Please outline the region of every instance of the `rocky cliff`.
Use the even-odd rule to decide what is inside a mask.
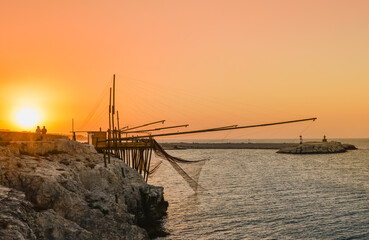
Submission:
[[[167,203],[163,197],[163,188],[148,185],[137,172],[131,169],[119,159],[112,158],[108,167],[104,167],[102,155],[96,152],[92,146],[82,144],[65,139],[58,139],[51,141],[2,142],[0,149],[0,239],[122,239],[149,239],[147,228],[166,213]]]

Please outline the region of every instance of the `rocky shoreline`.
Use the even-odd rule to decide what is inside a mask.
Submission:
[[[163,188],[147,184],[140,175],[118,159],[112,158],[108,167],[104,167],[103,157],[91,146],[64,139],[57,138],[50,141],[34,141],[2,142],[0,146],[0,239],[100,239],[147,239],[164,233],[154,224],[165,215],[168,204],[164,199]]]

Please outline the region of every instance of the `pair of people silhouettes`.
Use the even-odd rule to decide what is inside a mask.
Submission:
[[[36,134],[42,134],[40,133],[45,134],[47,133],[47,130],[44,125],[42,129],[41,130],[39,126],[37,126],[36,130]]]

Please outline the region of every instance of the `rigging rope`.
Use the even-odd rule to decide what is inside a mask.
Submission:
[[[100,104],[104,103],[103,98],[104,100],[107,96],[109,92],[108,90],[110,85],[111,85],[112,80],[109,80],[104,87],[100,95],[89,113],[83,121],[80,128],[83,129],[85,128],[87,124],[91,123],[91,120],[96,116],[96,112],[102,109],[100,109],[102,105]],[[104,107],[105,109],[105,106]]]
[[[301,136],[303,132],[304,133],[308,128],[310,128],[313,123],[314,122],[312,122],[308,123],[308,124],[300,133]]]

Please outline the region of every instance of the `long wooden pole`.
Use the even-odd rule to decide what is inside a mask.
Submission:
[[[150,129],[139,130],[135,131],[129,131],[124,133],[133,133],[148,132],[157,131],[167,129],[178,128],[183,127],[187,127],[189,126],[187,123],[186,125],[182,125],[172,126],[160,128]]]
[[[121,133],[119,119],[119,111],[117,111],[117,126],[118,134],[118,138],[121,139]],[[118,141],[121,142],[121,140]]]
[[[113,82],[112,99],[112,110],[111,114],[112,128],[113,139],[115,139],[115,129],[114,124],[115,126],[114,122],[115,122],[114,118],[115,112],[115,73],[113,76]]]
[[[117,111],[117,125],[118,131],[120,129],[119,124],[119,111]]]
[[[111,115],[112,109],[111,102],[112,98],[111,100],[112,94],[112,88],[110,88],[110,92],[109,103],[109,132],[111,129]],[[110,139],[110,136],[109,137]]]
[[[110,147],[111,133],[111,109],[112,111],[111,105],[112,89],[110,88],[109,104],[109,122],[108,137],[108,161],[110,164],[110,155],[111,151]]]
[[[200,130],[188,131],[183,132],[169,133],[152,135],[138,136],[134,138],[160,137],[161,136],[167,136],[178,135],[189,134],[202,133],[206,132],[223,131],[241,129],[250,128],[261,127],[277,125],[293,123],[307,121],[314,121],[318,118],[308,118],[306,119],[301,119],[288,121],[280,122],[269,123],[253,125],[238,126],[232,127],[217,128]]]
[[[166,121],[164,120],[159,120],[161,121],[157,121],[149,123],[134,127],[126,129],[124,129],[126,130],[122,132],[125,132],[126,131],[135,129],[151,125],[159,123],[163,123]]]

